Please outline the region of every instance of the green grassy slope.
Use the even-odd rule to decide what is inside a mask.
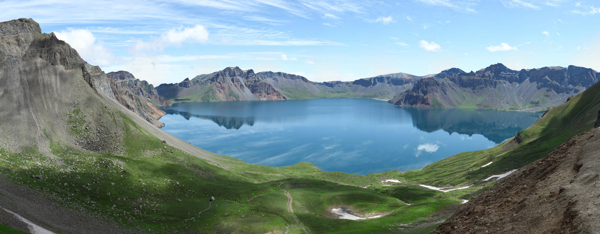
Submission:
[[[27,233],[16,229],[14,229],[12,228],[0,223],[0,234],[25,234]]]
[[[366,94],[361,94],[352,92],[348,90],[344,91],[336,91],[320,90],[320,93],[316,94],[309,91],[305,89],[289,88],[282,88],[281,93],[285,96],[290,100],[314,99],[317,98],[370,98],[389,99],[393,97],[391,93],[385,90],[380,91]]]
[[[455,185],[467,183],[474,183],[491,175],[497,174],[521,167],[545,156],[568,139],[575,135],[592,128],[597,117],[597,113],[600,108],[600,82],[580,94],[573,96],[571,100],[558,106],[549,109],[547,113],[531,126],[517,134],[522,140],[521,144],[517,144],[514,137],[490,149],[478,151],[460,153],[434,163],[418,171],[410,171],[402,175],[406,179],[434,185]],[[493,161],[491,165],[481,168],[481,166]]]
[[[335,172],[323,172],[308,162],[286,167],[271,167],[248,164],[236,159],[222,156],[215,162],[206,161],[189,155],[164,143],[124,115],[120,115],[125,133],[122,154],[96,153],[78,150],[54,140],[51,145],[52,153],[63,160],[50,159],[31,148],[16,154],[5,149],[0,149],[0,173],[14,181],[34,188],[38,191],[54,198],[60,203],[73,209],[84,210],[98,217],[114,220],[125,227],[142,230],[146,232],[171,233],[175,231],[186,233],[224,233],[240,232],[255,233],[276,232],[302,233],[302,228],[287,209],[288,200],[283,190],[289,190],[293,199],[293,209],[300,222],[314,233],[387,233],[400,228],[405,229],[400,225],[421,220],[439,211],[448,205],[459,203],[458,195],[450,195],[417,187],[410,183],[382,187],[381,180],[399,177],[400,172],[392,171],[364,176]],[[361,221],[338,220],[328,210],[338,206],[348,207],[359,214],[386,213],[383,218]],[[217,200],[211,204],[207,201],[213,195]],[[372,184],[368,189],[358,187]],[[402,198],[413,205],[406,205]]]

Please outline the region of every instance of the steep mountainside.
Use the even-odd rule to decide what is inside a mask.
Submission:
[[[174,101],[202,101],[206,102],[215,101],[275,100],[299,99],[332,97],[349,97],[382,98],[388,99],[401,92],[410,88],[419,77],[402,73],[386,75],[362,79],[351,82],[312,82],[301,76],[279,72],[263,72],[255,73],[251,70],[244,71],[237,67],[229,67],[221,71],[198,76],[191,80],[187,79],[177,84],[162,84],[156,88],[161,96]]]
[[[200,76],[199,78],[191,80],[187,79],[178,84],[162,84],[156,88],[160,95],[170,100],[179,101],[191,101],[196,102],[201,101],[205,102],[224,101],[272,100],[284,100],[288,99],[271,85],[263,80],[252,70],[242,70],[238,67],[229,67],[221,71],[205,76]]]
[[[363,176],[336,172],[324,172],[308,162],[284,167],[270,167],[245,163],[236,159],[207,152],[164,132],[117,101],[120,92],[113,93],[110,80],[100,68],[89,65],[66,43],[57,39],[54,34],[42,34],[39,25],[30,18],[0,23],[0,104],[4,107],[0,113],[0,233],[11,228],[23,231],[37,233],[44,229],[57,233],[315,233],[384,233],[393,228],[433,215],[445,207],[461,202],[454,196],[433,196],[417,186],[398,184],[395,191],[380,190],[385,179],[397,179],[400,172],[392,171]],[[354,222],[341,219],[331,211],[330,207],[341,207],[361,216],[384,215],[372,222]],[[250,77],[245,78],[244,88],[266,87]],[[256,94],[260,97],[276,97],[277,93],[264,89]],[[232,127],[239,124],[225,119],[216,121]],[[128,74],[120,73],[116,79],[126,78]],[[405,196],[407,190],[417,195]]]
[[[600,77],[593,69],[571,66],[567,68],[559,67],[547,67],[520,71],[512,70],[501,64],[496,64],[475,72],[467,73],[457,68],[453,68],[442,72],[434,76],[418,81],[412,89],[408,90],[393,98],[390,102],[400,106],[410,106],[440,108],[475,108],[509,110],[523,110],[536,111],[546,109],[564,102],[568,97],[578,93],[596,83]]]
[[[600,200],[597,196],[600,192],[599,176],[600,172],[600,129],[595,128],[574,137],[559,147],[546,157],[528,165],[499,182],[489,190],[469,202],[444,223],[440,225],[434,233],[597,233],[600,229]]]
[[[106,75],[110,78],[111,86],[115,94],[115,99],[130,110],[133,111],[144,118],[149,122],[154,124],[160,128],[165,125],[157,120],[166,114],[165,112],[159,109],[160,106],[164,106],[168,107],[172,105],[166,98],[159,96],[157,90],[148,82],[137,79],[130,73],[126,71],[119,71],[117,72],[111,72]]]

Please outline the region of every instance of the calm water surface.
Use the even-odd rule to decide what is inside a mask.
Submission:
[[[419,169],[431,163],[461,152],[479,150],[492,147],[513,136],[519,131],[528,127],[540,117],[542,113],[532,113],[479,110],[451,109],[430,109],[403,107],[397,107],[386,102],[367,99],[314,99],[310,100],[225,102],[209,103],[187,103],[175,104],[160,121],[166,124],[163,130],[196,146],[212,152],[237,158],[249,163],[271,166],[287,166],[302,162],[311,162],[324,171],[340,171],[349,173],[366,174],[394,170],[408,170]]]

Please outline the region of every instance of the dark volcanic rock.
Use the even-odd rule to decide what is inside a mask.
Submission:
[[[436,96],[443,107],[458,107],[515,110],[527,109],[532,110],[543,110],[563,102],[568,97],[578,93],[598,82],[598,73],[591,69],[573,66],[567,68],[559,67],[546,67],[534,69],[516,71],[508,68],[502,64],[498,63],[480,70],[475,73],[464,73],[461,69],[453,68],[442,72],[432,77],[441,81],[449,87],[430,96]],[[420,91],[424,89],[421,84],[414,86],[412,90],[408,90],[392,99],[396,105],[414,106],[421,103],[413,100],[416,95],[403,95],[408,92],[425,94]],[[404,96],[414,97],[406,102],[397,102]],[[436,86],[435,82],[430,84]]]
[[[600,127],[600,112],[599,110],[598,115],[594,128],[596,128]]]
[[[597,196],[600,192],[599,180],[600,168],[600,129],[595,128],[576,136],[560,146],[547,156],[522,168],[518,171],[501,180],[489,190],[465,204],[454,214],[431,233],[597,233],[600,228],[600,203]]]
[[[164,112],[154,105],[164,106],[168,107],[172,105],[165,97],[160,96],[155,88],[146,81],[142,81],[137,79],[130,73],[126,71],[110,72],[106,75],[111,79],[111,84],[112,88],[115,92],[116,100],[120,102],[125,107],[141,116],[149,122],[159,127],[165,126],[165,125],[157,120],[166,114]]]

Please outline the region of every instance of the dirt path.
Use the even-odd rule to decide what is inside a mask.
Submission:
[[[291,214],[296,223],[297,223],[301,226],[305,233],[309,234],[310,233],[311,233],[310,229],[304,226],[305,225],[301,222],[299,220],[296,216],[293,210],[292,201],[293,203],[293,198],[289,192],[288,190],[284,190],[285,195],[288,197],[288,201],[287,206],[288,210]]]

